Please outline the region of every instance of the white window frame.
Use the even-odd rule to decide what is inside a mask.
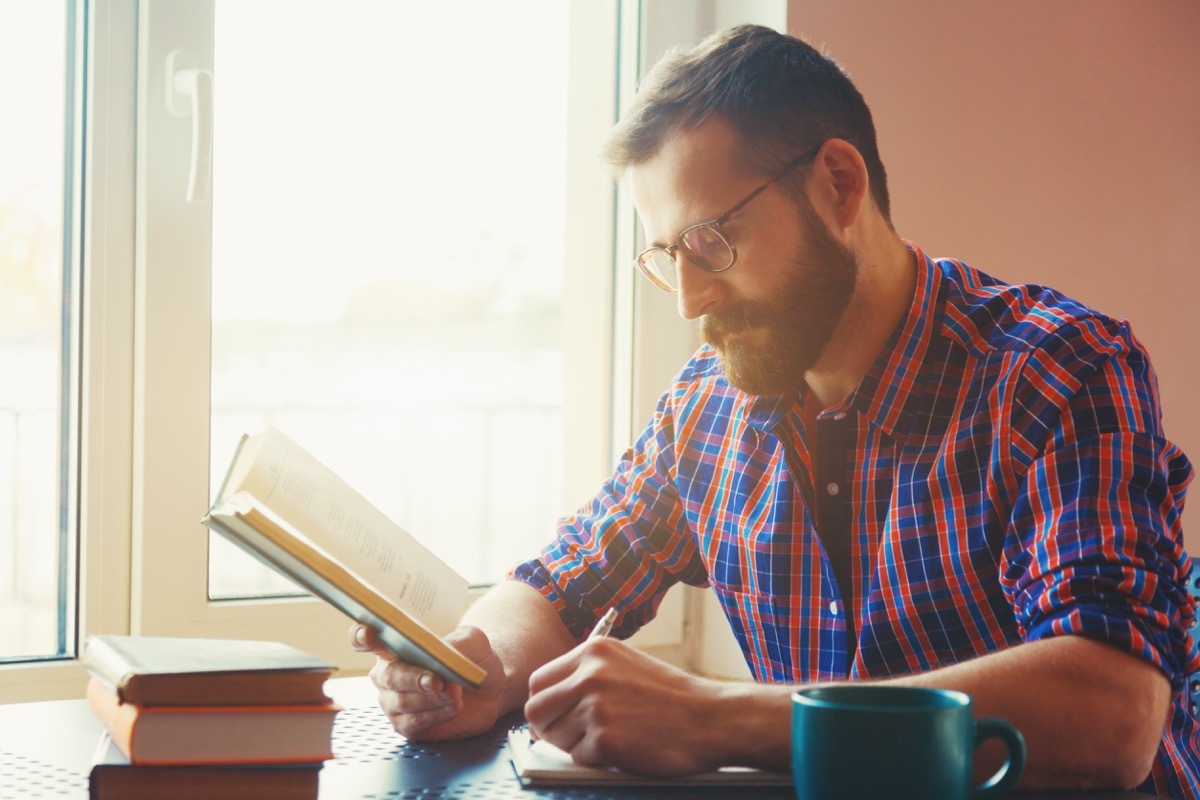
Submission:
[[[77,628],[80,639],[97,632],[165,635],[266,637],[288,641],[341,664],[348,674],[366,669],[370,661],[349,651],[346,618],[312,598],[209,602],[207,598],[208,536],[198,519],[208,503],[210,205],[182,199],[192,121],[166,116],[163,100],[166,52],[180,47],[191,51],[201,67],[212,62],[212,0],[89,0],[78,5],[90,17],[77,27],[87,65],[77,58],[78,77],[87,81],[75,114],[87,121],[79,188],[83,195],[83,314],[80,334],[79,493],[74,509],[79,527]],[[583,356],[568,361],[566,441],[574,469],[565,477],[568,497],[588,498],[650,414],[663,387],[696,346],[694,326],[678,319],[671,296],[646,290],[628,266],[641,236],[626,189],[617,187],[596,155],[623,99],[631,96],[639,72],[670,44],[694,42],[716,26],[751,18],[781,27],[786,16],[785,0],[654,0],[571,0],[570,97],[587,99],[569,107],[567,234],[570,247],[564,318],[573,321],[564,344]],[[77,660],[0,666],[0,702],[81,696],[87,678]],[[689,617],[698,613],[695,597],[672,591],[655,623],[636,637],[641,647],[686,665],[698,646],[689,635]],[[619,35],[622,55],[598,44]],[[596,392],[597,375],[613,392]],[[599,97],[595,85],[610,86]]]
[[[70,513],[78,526],[76,627],[80,639],[93,632],[127,630],[130,616],[131,510],[133,329],[134,179],[136,27],[135,0],[95,1],[86,21],[87,3],[78,3],[75,30],[75,119],[86,120],[87,137],[75,142],[77,165],[81,160],[85,168],[75,173],[74,197],[82,199],[84,237],[79,239],[73,269],[80,275],[78,259],[85,265],[80,281],[83,311],[76,336],[79,389],[74,425],[87,432],[77,451],[78,496],[70,498]],[[75,660],[0,666],[0,702],[81,696],[85,675]]]
[[[212,205],[185,201],[183,182],[190,144],[191,121],[163,114],[164,66],[169,51],[186,48],[201,68],[212,64],[212,0],[191,0],[185,3],[144,0],[140,8],[139,101],[138,268],[138,321],[135,347],[133,584],[131,631],[148,635],[223,636],[271,636],[335,661],[348,671],[366,670],[374,659],[353,654],[346,643],[347,619],[323,603],[308,597],[214,602],[207,599],[208,534],[198,521],[209,499],[209,283]],[[571,412],[602,418],[609,392],[594,389],[608,384],[612,316],[607,310],[612,256],[605,221],[611,217],[612,183],[593,157],[607,124],[596,124],[594,107],[612,109],[613,103],[595,103],[596,84],[611,83],[616,48],[603,46],[606,4],[573,2],[571,97],[590,98],[583,110],[573,109],[568,129],[572,142],[568,215],[574,236],[572,255],[586,254],[591,263],[572,260],[564,318],[585,321],[569,345],[584,351],[569,361],[576,373],[567,375],[567,385],[582,392],[567,399],[580,405]],[[603,474],[608,446],[607,430],[568,422],[566,446],[574,464],[590,464],[569,477],[578,484]],[[186,438],[160,435],[169,430],[192,431]]]

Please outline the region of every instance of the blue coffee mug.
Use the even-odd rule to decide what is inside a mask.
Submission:
[[[990,800],[1002,796],[1017,780],[1023,771],[1026,752],[1022,735],[1010,722],[996,718],[974,719],[971,697],[958,691],[848,683],[802,690],[792,694],[792,768],[798,800],[843,800],[847,798],[888,798],[894,800]],[[981,741],[995,737],[1006,745],[1007,757],[999,771],[979,786],[971,786],[973,754]]]

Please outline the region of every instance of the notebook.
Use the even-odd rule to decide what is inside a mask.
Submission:
[[[642,776],[612,769],[581,766],[574,763],[568,753],[543,740],[532,742],[527,728],[522,727],[511,730],[508,735],[509,757],[518,779],[526,787],[623,785],[630,786],[685,786],[708,785],[749,786],[792,786],[792,775],[742,767],[724,767],[715,771],[666,779]]]

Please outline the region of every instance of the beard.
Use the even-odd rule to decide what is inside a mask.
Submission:
[[[799,391],[805,384],[804,376],[817,362],[842,318],[854,291],[858,269],[858,259],[851,249],[834,239],[810,205],[805,203],[799,210],[805,242],[791,258],[784,284],[769,301],[743,303],[736,307],[706,315],[701,322],[701,338],[715,348],[727,380],[736,388],[753,395],[776,395]]]

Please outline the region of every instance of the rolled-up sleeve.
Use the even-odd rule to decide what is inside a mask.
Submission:
[[[1041,424],[1024,426],[1027,436],[1017,437],[1013,446],[1030,452],[1023,487],[1012,514],[1005,550],[1004,583],[1023,638],[1030,641],[1067,634],[1102,640],[1161,668],[1177,692],[1200,663],[1191,635],[1196,609],[1188,584],[1192,566],[1183,546],[1181,515],[1185,493],[1194,471],[1184,454],[1162,436],[1156,382],[1143,349],[1124,328],[1117,341],[1123,344],[1086,369],[1078,364],[1063,373],[1083,377],[1078,391],[1062,391],[1045,383],[1022,407]],[[1064,340],[1064,347],[1081,350],[1087,331],[1075,330],[1076,341]]]
[[[577,512],[559,521],[555,538],[536,558],[515,566],[509,576],[535,588],[552,603],[575,638],[583,639],[606,608],[616,605],[619,612],[614,634],[624,638],[654,618],[665,591],[678,581],[703,586],[708,577],[685,519],[674,481],[674,424],[670,392],[660,399],[654,417],[594,497]]]

